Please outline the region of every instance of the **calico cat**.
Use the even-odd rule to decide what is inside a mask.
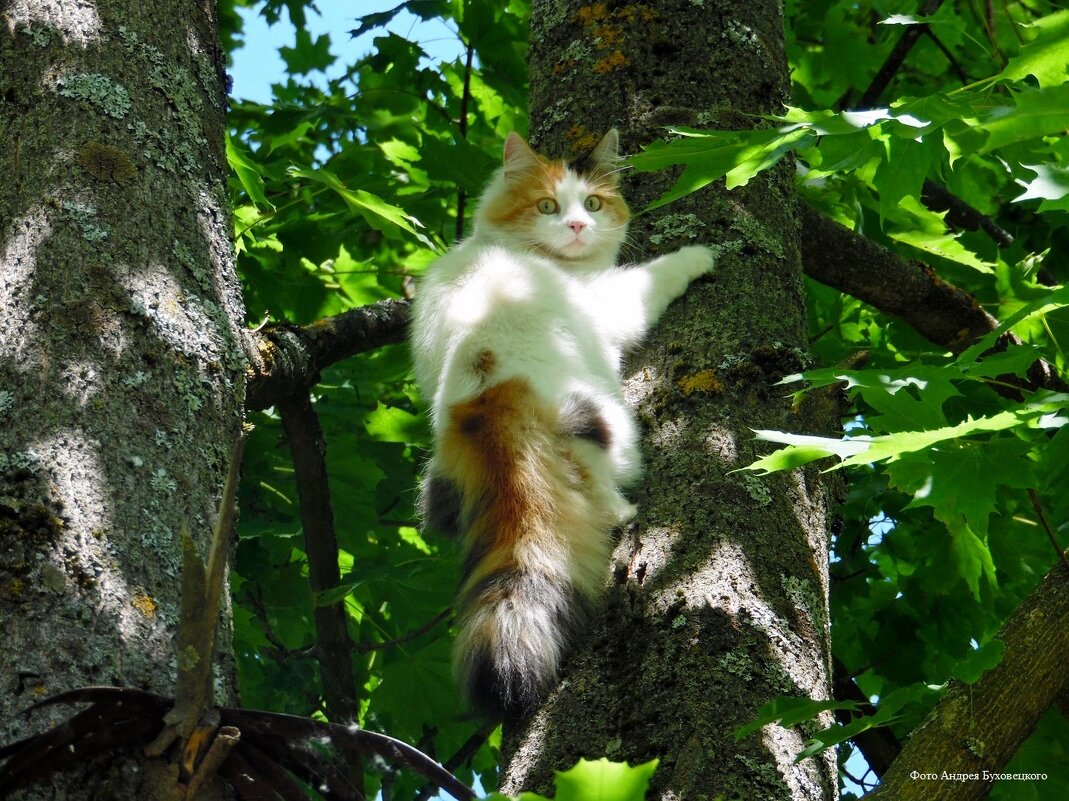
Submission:
[[[487,187],[476,210],[472,235],[430,266],[416,294],[411,335],[417,379],[430,405],[435,444],[420,495],[426,525],[462,535],[465,558],[457,604],[459,633],[453,656],[467,699],[479,711],[518,717],[530,712],[556,682],[562,659],[602,592],[608,573],[612,530],[636,513],[619,490],[638,478],[641,468],[636,425],[623,398],[619,370],[623,352],[638,344],[671,301],[685,292],[690,282],[713,267],[712,251],[703,247],[687,247],[644,264],[617,268],[616,258],[625,238],[629,214],[617,183],[618,132],[610,130],[586,157],[570,163],[541,158],[514,132],[505,143],[503,165]]]

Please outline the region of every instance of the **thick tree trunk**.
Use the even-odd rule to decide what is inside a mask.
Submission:
[[[652,798],[831,799],[836,789],[834,754],[791,764],[806,739],[803,731],[770,725],[738,742],[732,734],[763,703],[781,693],[827,699],[830,691],[826,523],[830,488],[811,471],[760,478],[737,470],[759,455],[750,428],[818,429],[829,422],[794,409],[773,382],[805,365],[806,323],[799,256],[797,213],[789,165],[732,192],[713,187],[632,222],[635,258],[701,241],[720,253],[718,267],[672,308],[646,348],[630,361],[627,388],[646,430],[646,483],[632,493],[640,518],[618,543],[603,617],[570,663],[561,686],[529,723],[507,731],[504,791],[551,789],[553,770],[569,767],[580,757],[662,761],[653,781]],[[780,4],[774,0],[665,0],[647,5],[534,0],[531,32],[532,140],[550,153],[581,149],[612,124],[620,128],[625,153],[661,135],[669,124],[752,127],[755,114],[780,110],[788,85]],[[638,211],[668,188],[674,176],[654,175],[629,180],[629,200]]]
[[[183,522],[199,545],[206,543],[242,414],[243,387],[242,304],[233,267],[225,180],[223,76],[213,3],[175,0],[147,4],[118,0],[4,0],[0,6],[0,424],[0,619],[5,638],[0,654],[0,743],[43,729],[70,712],[60,707],[28,719],[16,713],[43,696],[87,684],[122,685],[173,694]],[[97,767],[91,780],[63,777],[64,797],[148,798],[135,771]],[[225,693],[232,687],[230,666],[223,665],[218,676]]]

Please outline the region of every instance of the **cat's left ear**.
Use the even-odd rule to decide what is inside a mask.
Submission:
[[[513,132],[508,135],[505,143],[503,155],[503,165],[506,178],[516,174],[525,172],[537,164],[537,157],[526,142],[519,134]]]
[[[617,129],[612,128],[605,134],[594,148],[590,155],[591,161],[598,167],[610,172],[615,170],[616,164],[619,160],[619,134]]]

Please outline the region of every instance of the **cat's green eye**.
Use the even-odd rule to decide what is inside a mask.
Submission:
[[[584,202],[584,207],[587,211],[594,212],[598,211],[602,207],[602,202],[601,198],[595,195],[591,195],[586,198]]]
[[[550,198],[546,198],[539,201],[537,205],[538,210],[543,214],[554,214],[558,212],[559,207],[556,201]]]

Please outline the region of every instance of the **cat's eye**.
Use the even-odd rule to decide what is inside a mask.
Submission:
[[[591,195],[586,198],[584,202],[584,207],[587,211],[594,212],[598,211],[602,206],[602,202],[601,198],[595,195]]]
[[[558,212],[559,208],[558,204],[554,199],[546,198],[539,201],[537,205],[538,210],[543,214],[554,214]]]

